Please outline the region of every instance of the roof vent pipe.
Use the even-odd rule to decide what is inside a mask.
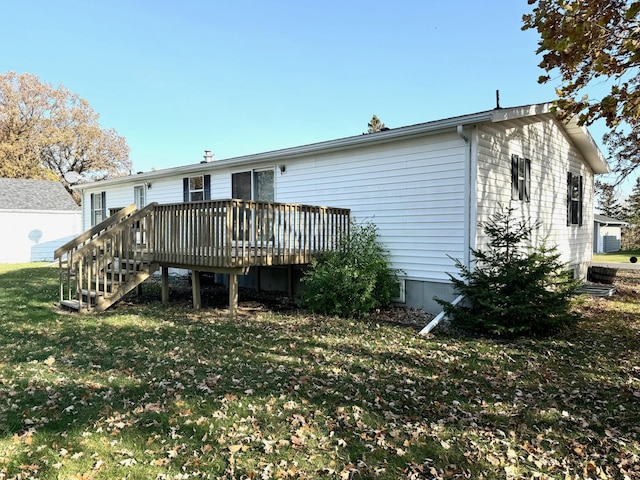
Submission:
[[[205,149],[203,159],[204,157],[204,162],[210,162],[214,160],[214,155],[210,150],[206,150]]]

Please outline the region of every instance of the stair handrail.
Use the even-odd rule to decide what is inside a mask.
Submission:
[[[135,226],[141,219],[149,217],[158,204],[154,202],[139,210],[133,204],[133,209],[125,207],[126,212],[112,215],[112,217],[119,216],[118,220],[107,228],[96,228],[105,226],[105,221],[92,229],[94,235],[87,234],[85,240],[72,246],[67,252],[67,258],[66,267],[63,266],[62,257],[60,257],[60,302],[65,298],[65,280],[68,284],[71,279],[72,272],[76,272],[74,286],[70,284],[66,286],[66,295],[70,300],[74,292],[79,298],[79,309],[83,309],[82,292],[85,290],[89,291],[90,280],[97,271],[98,266],[105,261],[109,254],[106,250],[102,253],[101,246]],[[88,270],[84,272],[82,266],[84,262],[88,262],[87,266]],[[91,305],[91,300],[87,299],[88,304]],[[154,224],[152,217],[150,224]],[[151,233],[148,238],[152,238]]]
[[[157,202],[152,202],[143,208],[136,211],[119,222],[115,225],[94,238],[89,242],[77,249],[74,254],[77,258],[81,258],[84,251],[91,247],[93,242],[99,239],[104,240],[112,237],[126,228],[126,226],[143,218],[144,217],[157,206]]]
[[[123,208],[115,214],[108,217],[103,221],[89,230],[76,237],[54,251],[54,259],[61,258],[64,254],[73,250],[79,246],[86,244],[94,238],[98,236],[105,231],[109,230],[119,223],[131,216],[137,209],[136,205],[133,204]]]

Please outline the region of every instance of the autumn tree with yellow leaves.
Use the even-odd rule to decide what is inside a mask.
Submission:
[[[99,116],[91,107],[88,102],[61,85],[55,88],[50,84],[42,82],[34,74],[9,72],[0,76],[0,177],[15,178],[39,178],[58,179],[69,189],[69,185],[65,178],[66,172],[73,172],[84,177],[96,180],[130,174],[129,148],[124,137],[120,136],[114,129],[102,129],[98,123]]]

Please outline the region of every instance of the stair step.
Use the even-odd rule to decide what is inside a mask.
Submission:
[[[85,297],[89,297],[94,298],[97,296],[103,296],[103,293],[101,292],[97,292],[94,290],[87,290],[83,289],[81,292],[84,298]]]
[[[80,302],[77,300],[62,300],[60,303],[61,306],[74,310],[78,311],[80,307]]]

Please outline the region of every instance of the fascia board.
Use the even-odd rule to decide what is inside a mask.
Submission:
[[[565,124],[567,132],[574,142],[576,146],[580,151],[589,165],[596,174],[606,174],[611,172],[608,164],[604,156],[586,127],[577,124],[577,120],[574,118]]]
[[[474,114],[456,117],[383,131],[372,134],[366,134],[267,152],[183,166],[103,180],[98,182],[79,184],[71,188],[75,190],[99,189],[104,186],[115,184],[140,183],[163,177],[191,174],[225,168],[231,168],[242,165],[249,165],[271,161],[278,162],[290,159],[348,149],[366,145],[374,145],[392,142],[398,139],[416,137],[440,133],[455,128],[459,125],[468,125],[491,121],[492,117],[491,110]]]

